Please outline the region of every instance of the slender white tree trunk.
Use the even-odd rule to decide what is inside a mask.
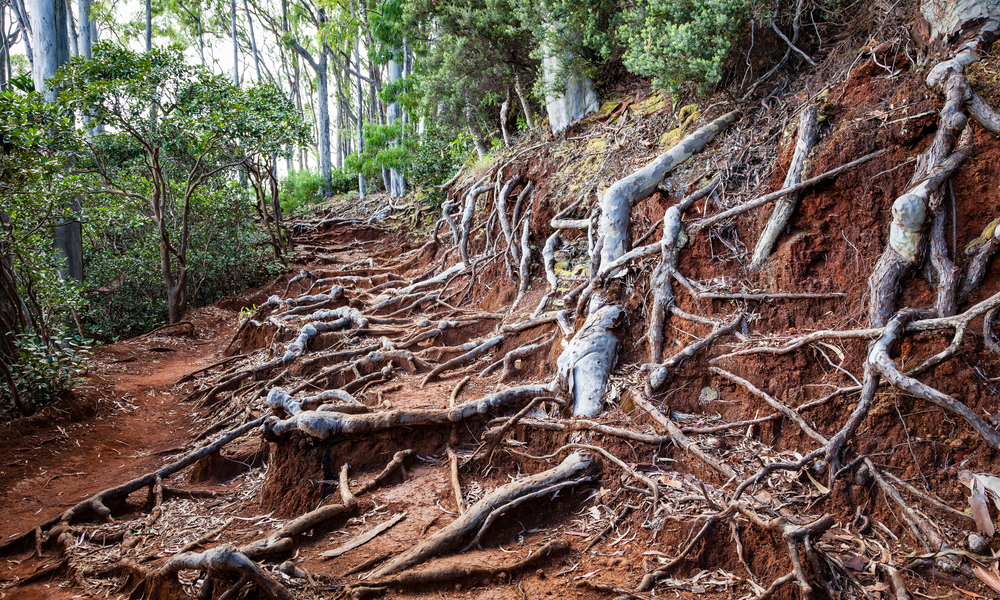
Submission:
[[[403,175],[395,169],[391,169],[389,190],[391,197],[396,198],[404,196],[406,192],[405,187],[405,181]],[[387,79],[389,83],[393,83],[402,79],[402,71],[401,64],[393,60],[389,60],[387,67]],[[394,102],[387,107],[387,120],[388,124],[392,124],[401,118],[401,116],[398,102]],[[398,144],[397,140],[394,144]]]
[[[35,0],[30,11],[30,19],[34,54],[33,77],[36,91],[43,93],[47,101],[54,101],[57,94],[55,90],[50,90],[45,81],[53,76],[60,66],[69,60],[69,47],[66,22],[66,12],[64,0]]]
[[[248,0],[243,0],[246,15],[248,23],[248,27],[251,43],[251,47],[253,55],[255,68],[258,82],[262,79],[261,75],[260,62],[253,25],[253,22],[249,8]]]
[[[91,9],[91,0],[79,0],[78,10],[79,8],[79,29],[80,33],[79,40],[79,45],[80,55],[89,60],[92,58],[92,47],[93,43],[92,34],[93,23],[90,17]]]
[[[231,0],[231,24],[234,60],[233,71],[233,80],[236,87],[240,86],[239,77],[239,51],[238,44],[237,21],[237,17],[236,0]],[[150,1],[151,0],[147,0],[147,6]]]

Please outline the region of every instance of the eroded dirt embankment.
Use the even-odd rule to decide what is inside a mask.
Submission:
[[[559,292],[548,297],[540,251],[552,232],[551,218],[587,219],[599,193],[663,151],[664,147],[717,116],[720,108],[674,107],[639,84],[562,138],[525,140],[534,150],[467,176],[448,191],[456,205],[483,175],[497,182],[472,215],[466,267],[445,223],[433,238],[366,224],[363,204],[339,203],[330,214],[296,225],[296,269],[269,287],[191,314],[191,324],[100,349],[86,386],[59,408],[7,427],[0,483],[0,533],[20,534],[100,490],[150,472],[238,425],[270,414],[263,427],[165,481],[160,500],[143,487],[108,507],[116,522],[98,527],[92,514],[70,524],[74,538],[41,539],[39,558],[29,535],[5,566],[6,597],[72,597],[80,593],[162,596],[239,594],[242,579],[227,570],[193,562],[168,573],[176,556],[231,545],[261,565],[246,593],[259,595],[270,577],[297,597],[366,596],[472,598],[650,596],[636,590],[645,575],[659,570],[656,594],[712,598],[755,597],[790,571],[792,555],[776,526],[826,523],[803,548],[804,575],[818,585],[839,586],[842,597],[899,595],[886,567],[902,569],[911,590],[942,598],[958,585],[974,594],[990,594],[984,583],[937,563],[913,564],[922,543],[862,468],[861,459],[914,488],[899,488],[948,544],[959,548],[973,529],[958,471],[992,472],[998,456],[954,416],[890,387],[882,387],[845,457],[849,471],[828,488],[830,474],[817,466],[769,474],[726,512],[736,487],[768,463],[797,461],[842,426],[858,394],[847,389],[862,375],[868,337],[832,338],[783,354],[722,355],[790,343],[809,331],[862,329],[868,311],[867,278],[886,244],[892,202],[908,187],[916,158],[930,143],[941,102],[897,46],[845,70],[839,80],[808,84],[752,111],[633,208],[628,234],[632,246],[658,240],[664,211],[718,173],[724,185],[686,213],[685,224],[780,188],[794,147],[796,115],[807,102],[820,104],[820,135],[807,168],[814,175],[884,147],[885,154],[805,192],[773,255],[756,274],[744,266],[770,211],[752,211],[685,240],[676,267],[690,285],[675,285],[679,310],[666,321],[664,356],[672,356],[742,311],[741,327],[679,364],[655,394],[643,388],[650,281],[659,253],[633,263],[603,291],[625,311],[614,327],[620,350],[598,420],[565,419],[565,390],[538,389],[512,400],[496,397],[552,380],[569,331],[584,323],[564,295],[587,281],[592,263],[586,230],[567,230],[553,260]],[[960,166],[947,193],[956,225],[947,237],[960,270],[969,264],[963,249],[993,219],[1000,200],[1000,142],[971,123],[975,152]],[[995,423],[997,359],[982,346],[981,318],[973,321],[956,355],[919,376]],[[551,487],[474,524],[437,558],[420,559],[397,580],[385,567],[414,547],[449,532],[509,483],[551,470],[574,451],[595,462],[575,480],[551,480]],[[519,245],[527,214],[530,286],[518,305],[518,269],[497,220],[497,192],[516,174],[526,182],[512,187],[504,212]],[[947,347],[948,334],[906,335],[894,356],[903,368]],[[935,289],[922,270],[902,281],[899,307],[932,305]],[[988,58],[972,81],[982,95],[996,98],[996,60]],[[980,288],[958,307],[963,311],[1000,289],[1000,271],[992,266]],[[795,413],[777,417],[773,404],[711,367],[739,375]],[[511,430],[497,429],[530,400],[535,403]],[[290,393],[289,401],[264,402],[278,387]],[[777,589],[776,598],[799,597],[792,583]],[[542,549],[560,548],[536,563],[521,563]],[[493,407],[454,413],[490,397]],[[396,455],[403,466],[376,477]],[[251,319],[237,323],[241,307],[251,308]],[[359,490],[355,505],[343,489]],[[665,429],[666,418],[685,438]],[[301,515],[317,519],[298,528]],[[334,388],[338,397],[315,397]]]

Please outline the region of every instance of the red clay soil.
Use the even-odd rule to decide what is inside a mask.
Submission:
[[[770,211],[758,211],[741,217],[715,237],[697,239],[681,251],[680,271],[694,281],[725,277],[733,291],[843,292],[833,300],[755,303],[746,335],[755,338],[862,325],[866,315],[868,274],[885,245],[891,205],[912,175],[910,159],[926,146],[935,117],[917,117],[894,122],[902,105],[910,116],[936,110],[941,100],[926,92],[921,73],[901,72],[890,78],[869,60],[824,94],[825,126],[810,169],[813,175],[882,147],[890,150],[876,160],[807,191],[774,256],[760,274],[748,273],[726,243],[751,248]],[[223,357],[235,330],[239,310],[285,290],[287,275],[271,286],[190,314],[193,330],[176,328],[98,349],[85,385],[41,415],[5,425],[0,450],[0,536],[24,532],[89,495],[155,469],[172,458],[210,422],[214,409],[179,403],[189,390],[177,380]],[[444,451],[466,433],[397,430],[359,440],[271,444],[271,466],[259,467],[256,442],[244,443],[202,470],[215,479],[189,485],[224,492],[234,499],[218,508],[209,501],[191,509],[207,519],[230,515],[240,519],[216,541],[248,543],[272,530],[272,521],[309,511],[331,493],[341,464],[351,462],[353,478],[361,482],[382,468],[395,451],[411,447],[418,458],[406,473],[364,498],[355,514],[308,535],[296,564],[318,578],[333,579],[370,558],[407,548],[453,520],[456,507]],[[558,535],[571,541],[573,552],[526,573],[387,593],[386,598],[610,598],[580,584],[591,578],[626,588],[671,557],[701,525],[676,515],[654,535],[641,508],[625,509],[645,498],[622,486],[620,472],[605,465],[602,481],[499,521],[477,550],[435,559],[435,563],[509,565]],[[966,507],[967,489],[957,481],[957,469],[997,473],[997,455],[942,411],[888,389],[880,394],[853,447],[890,473],[930,490],[953,507]],[[790,568],[781,538],[742,522],[736,533],[723,521],[671,576],[686,583],[663,593],[664,597],[733,599],[752,590],[726,586],[727,574],[753,575],[765,586]],[[752,354],[725,366],[794,408],[850,381],[828,361],[858,375],[866,351],[863,340],[827,345],[827,356],[808,348],[780,358]],[[717,415],[733,422],[773,412],[762,401],[708,371],[708,359],[730,349],[724,343],[685,362],[653,402],[699,422]],[[978,236],[1000,205],[1000,141],[976,128],[975,151],[954,177],[958,267],[966,268],[962,244]],[[879,538],[899,557],[914,546],[905,527],[875,488],[843,476],[829,493],[807,497],[811,514],[833,514],[840,529]],[[998,360],[983,349],[980,322],[973,322],[959,355],[920,377],[922,381],[964,401],[981,415],[998,417]],[[511,167],[539,183],[532,207],[532,245],[544,244],[550,217],[589,189],[571,191],[561,167],[569,156],[585,156],[587,139],[568,150],[554,143]],[[357,226],[299,240],[299,258],[315,271],[371,255],[378,262],[423,242]],[[644,448],[616,439],[601,439],[603,446],[636,468],[644,468],[668,488],[700,498],[696,485],[714,477],[676,447]],[[615,385],[633,385],[645,356],[646,277],[640,277],[651,261],[609,288],[627,309]],[[790,422],[775,421],[702,440],[715,450],[741,450],[748,462],[764,451],[787,458],[816,446]],[[384,407],[446,406],[458,378],[452,374],[419,389],[420,374],[398,373],[398,383],[378,395]],[[779,188],[789,161],[791,143],[781,135],[793,110],[786,106],[784,115],[765,115],[749,130],[775,142],[770,170],[749,186],[757,196]],[[482,272],[469,304],[487,312],[509,306],[517,293],[498,260]],[[911,589],[935,598],[991,597],[984,584],[933,572],[909,579]],[[69,598],[116,589],[71,586],[58,577],[17,588],[0,588],[2,598]],[[483,491],[499,486],[518,473],[537,473],[545,464],[511,452],[474,480]],[[678,194],[660,192],[635,208],[631,239],[653,227]],[[317,556],[403,511],[407,517],[373,541],[331,561]],[[852,404],[841,397],[804,414],[817,430],[830,433],[841,425]],[[557,450],[570,435],[517,427],[513,437],[538,455]],[[640,429],[652,420],[620,393],[601,421]],[[898,352],[903,363],[918,360],[942,349],[948,340],[939,336],[906,337]],[[514,377],[520,381],[547,381],[561,348],[557,342],[546,355],[524,362]],[[920,272],[905,278],[899,307],[931,304],[933,289]],[[723,319],[745,305],[727,301],[696,302],[679,292],[680,308],[704,316]],[[25,577],[45,565],[25,552],[0,564],[0,584]],[[602,175],[611,181],[657,152],[637,141]],[[668,332],[667,357],[709,328],[672,321]],[[635,125],[637,137],[648,139],[676,125],[668,109]],[[718,147],[696,157],[685,176],[689,179],[729,161]],[[533,286],[510,323],[530,314],[544,292],[543,273],[536,263]],[[496,388],[496,375],[471,380],[459,398],[476,398]],[[1000,268],[994,265],[969,303],[978,302],[1000,287]],[[972,529],[967,519],[935,511],[934,522],[956,533]],[[442,341],[449,346],[487,334],[494,324],[485,322]],[[241,341],[244,352],[275,343],[265,327]],[[598,541],[593,535],[613,519],[618,528]],[[527,331],[500,349],[506,352],[533,337]],[[789,584],[773,597],[795,599],[798,590]],[[848,543],[839,549],[841,561],[857,559]],[[886,589],[872,584],[869,594],[887,599]],[[870,527],[854,517],[860,513],[885,528]],[[718,396],[705,400],[702,389],[710,385]],[[482,430],[485,419],[469,422],[470,430]],[[763,503],[770,495],[764,488],[753,497]],[[482,234],[471,241],[474,248],[485,246]],[[165,557],[164,545],[145,549]],[[798,102],[819,92],[803,89]],[[812,486],[804,473],[794,483]],[[996,94],[987,81],[978,90]],[[422,260],[409,275],[429,266]],[[594,136],[609,129],[597,123]],[[738,532],[742,557],[733,541]]]

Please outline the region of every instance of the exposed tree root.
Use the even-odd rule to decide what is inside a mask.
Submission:
[[[374,571],[372,577],[376,580],[419,564],[431,556],[445,552],[458,546],[466,536],[477,530],[492,512],[519,498],[548,488],[564,480],[575,479],[581,482],[588,480],[596,465],[594,459],[586,454],[572,453],[558,466],[543,472],[525,477],[498,488],[470,507],[468,511],[447,526],[436,532],[412,548],[398,555]]]
[[[263,421],[263,432],[273,439],[296,430],[316,439],[323,440],[334,437],[372,433],[398,427],[425,426],[449,424],[521,401],[552,392],[548,385],[533,385],[514,388],[492,394],[478,400],[458,405],[449,409],[428,409],[394,410],[366,414],[354,415],[315,411],[302,411],[284,421],[272,416]]]
[[[570,544],[565,539],[560,539],[549,542],[524,559],[506,566],[494,567],[486,567],[467,565],[451,565],[417,571],[410,570],[390,576],[366,582],[368,586],[392,586],[406,588],[470,579],[485,579],[494,577],[502,573],[510,575],[533,567],[553,557],[567,553],[570,549]]]

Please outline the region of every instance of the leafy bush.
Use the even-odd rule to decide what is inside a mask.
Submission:
[[[81,340],[78,336],[57,340],[48,346],[39,337],[29,334],[22,334],[17,337],[16,344],[18,351],[17,361],[12,365],[11,372],[21,403],[32,412],[79,382],[79,377],[84,374],[89,364],[89,357],[92,340]],[[9,389],[5,386],[0,386],[0,396],[3,400],[0,410],[6,416],[14,416],[13,403]]]
[[[643,0],[623,15],[624,22],[617,34],[625,48],[623,61],[628,70],[643,76],[653,77],[655,86],[676,93],[688,83],[703,91],[721,80],[723,66],[750,6],[749,0]]]
[[[304,206],[317,203],[323,200],[322,189],[325,184],[324,178],[320,173],[308,170],[292,171],[281,180],[279,191],[279,200],[284,214],[294,214]]]

